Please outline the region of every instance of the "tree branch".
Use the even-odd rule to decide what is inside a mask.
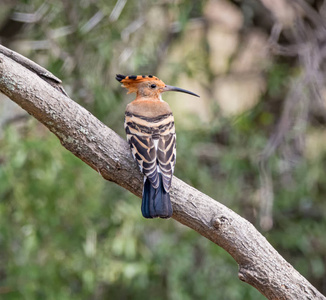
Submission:
[[[141,196],[143,180],[131,155],[128,144],[124,140],[85,109],[69,98],[59,89],[50,84],[37,74],[38,70],[33,62],[29,62],[35,67],[28,67],[15,60],[15,56],[7,56],[5,51],[1,51],[4,47],[0,46],[0,91],[6,95],[42,123],[57,136],[64,147],[101,174],[106,180],[113,181],[136,195]],[[269,299],[326,299],[323,295],[319,292],[285,260],[280,255],[254,227],[253,225],[223,205],[174,177],[171,195],[174,211],[173,218],[179,222],[191,228],[226,250],[236,261],[239,265],[239,279],[253,286]]]

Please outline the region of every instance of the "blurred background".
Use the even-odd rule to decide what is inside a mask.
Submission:
[[[125,107],[132,99],[114,78],[116,74],[154,74],[168,84],[190,90],[202,96],[198,99],[175,93],[165,94],[164,99],[170,104],[175,116],[178,155],[175,175],[201,191],[224,204],[254,224],[285,259],[289,262],[319,290],[326,295],[326,175],[326,112],[325,108],[326,6],[324,1],[282,0],[210,0],[154,0],[126,1],[13,0],[0,2],[0,43],[41,64],[62,80],[64,88],[71,97],[125,139],[123,124]],[[56,137],[14,103],[1,95],[0,104],[0,299],[222,299],[266,299],[252,287],[238,280],[237,265],[228,253],[193,231],[172,220],[144,220],[141,215],[139,199],[122,188],[104,180],[101,176],[62,147]]]

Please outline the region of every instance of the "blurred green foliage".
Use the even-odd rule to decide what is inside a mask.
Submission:
[[[181,299],[265,299],[260,293],[237,279],[237,265],[225,251],[189,229],[172,220],[144,220],[140,212],[140,199],[112,183],[104,181],[97,173],[64,149],[56,138],[31,117],[20,126],[14,121],[1,128],[0,153],[0,298],[8,300],[25,299]],[[45,46],[27,53],[29,57],[39,62],[61,79],[70,96],[124,137],[123,120],[125,104],[131,99],[113,78],[116,73],[158,73],[163,67],[168,70],[171,84],[183,74],[205,84],[212,84],[204,42],[201,55],[186,54],[177,62],[164,63],[169,57],[168,49],[175,46],[184,36],[186,28],[193,19],[202,17],[205,1],[127,1],[120,14],[112,13],[122,1],[39,1],[19,1],[14,9],[22,12],[33,13],[43,6],[44,14],[38,22],[26,25],[19,37],[32,41],[46,41]],[[191,115],[194,126],[189,129],[177,116],[178,156],[175,175],[239,213],[259,228],[259,203],[260,174],[258,159],[278,118],[289,82],[298,71],[288,62],[274,61],[266,71],[267,89],[263,99],[249,111],[234,118],[222,116],[215,102],[208,103],[214,118],[207,124]],[[273,228],[264,234],[274,247],[299,271],[319,289],[325,291],[326,242],[325,237],[326,225],[325,178],[326,152],[321,152],[313,158],[302,157],[289,167],[280,152],[275,152],[268,161],[274,187]],[[95,25],[89,21],[98,14],[99,22]]]

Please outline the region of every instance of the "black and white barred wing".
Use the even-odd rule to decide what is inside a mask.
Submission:
[[[160,136],[158,143],[157,153],[157,157],[160,171],[162,172],[163,185],[166,192],[169,192],[171,187],[174,168],[176,160],[176,137],[175,133],[171,133],[167,135]]]
[[[155,146],[151,136],[142,136],[138,134],[131,134],[132,129],[127,126],[126,129],[127,135],[127,139],[130,145],[131,150],[134,158],[137,162],[139,166],[142,173],[147,177],[154,188],[158,188],[159,184],[159,178],[157,170],[157,158]]]
[[[137,161],[143,174],[148,178],[154,188],[158,188],[160,179],[158,173],[162,173],[162,181],[165,192],[169,192],[171,185],[174,169],[176,157],[176,139],[174,123],[174,119],[172,113],[163,114],[151,118],[141,116],[126,112],[125,117],[125,128],[127,135],[127,139],[130,144],[133,156]]]

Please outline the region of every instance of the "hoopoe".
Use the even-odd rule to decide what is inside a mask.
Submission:
[[[169,86],[155,76],[149,75],[148,76],[134,75],[126,76],[117,74],[116,79],[124,85],[121,86],[127,88],[129,93],[136,93],[136,99],[127,105],[125,113],[125,117],[124,126],[133,157],[137,162],[141,171],[144,175],[144,182],[141,211],[144,218],[171,218],[173,211],[169,193],[171,186],[176,158],[176,138],[173,114],[168,104],[162,100],[161,93],[168,91],[174,91],[186,93],[199,97],[195,93],[179,88],[173,86]]]

